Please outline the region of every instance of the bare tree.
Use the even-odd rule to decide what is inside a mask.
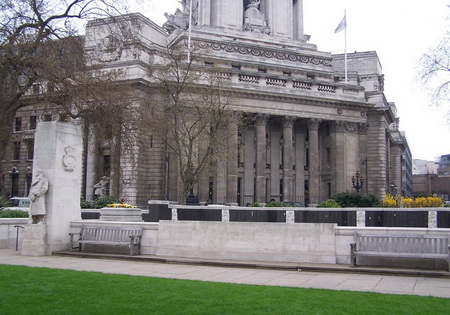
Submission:
[[[152,96],[147,111],[147,125],[156,136],[166,144],[169,154],[176,159],[178,173],[182,186],[177,197],[179,202],[184,202],[203,174],[214,174],[218,164],[225,165],[231,160],[236,163],[234,156],[237,148],[229,148],[229,138],[236,135],[228,127],[231,122],[239,124],[240,117],[231,108],[233,97],[232,93],[228,87],[227,81],[231,76],[218,70],[211,64],[205,66],[201,61],[201,56],[193,53],[189,62],[186,61],[186,54],[179,49],[174,48],[164,55],[165,63],[149,69],[151,79],[153,83],[150,92]]]
[[[450,97],[450,31],[447,31],[439,44],[428,52],[422,56],[420,63],[419,79],[432,94],[432,103],[435,105],[448,105]]]
[[[117,74],[99,72],[98,68],[84,52],[84,39],[77,34],[80,22],[90,19],[110,16],[121,12],[125,7],[122,0],[67,0],[63,1],[43,0],[0,0],[0,159],[4,162],[7,146],[13,132],[14,117],[19,109],[36,103],[47,104],[52,109],[75,119],[81,118],[88,125],[98,133],[110,130],[119,130],[126,125],[122,123],[126,117],[127,108],[132,108],[131,101],[124,101],[128,96],[125,88],[111,83],[120,79]],[[40,93],[31,93],[36,86]],[[2,164],[0,164],[0,173],[2,173]],[[0,194],[2,188],[0,183]]]

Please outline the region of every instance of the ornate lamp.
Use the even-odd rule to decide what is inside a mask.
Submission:
[[[357,176],[352,176],[352,182],[353,188],[355,188],[357,193],[359,193],[360,190],[363,186],[364,181],[364,177],[360,176],[360,172],[358,170],[355,175]]]

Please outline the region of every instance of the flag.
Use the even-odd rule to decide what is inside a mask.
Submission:
[[[346,16],[345,14],[343,18],[335,30],[334,34],[335,33],[337,33],[341,31],[347,27]]]

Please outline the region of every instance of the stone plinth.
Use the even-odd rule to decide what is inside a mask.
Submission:
[[[111,208],[107,207],[100,210],[100,221],[111,221],[132,222],[142,222],[142,210],[138,208]]]
[[[45,256],[47,251],[47,225],[43,224],[26,224],[24,232],[24,236],[21,251],[21,255],[32,256]]]
[[[45,211],[44,224],[34,224],[28,225],[25,231],[21,255],[49,255],[53,252],[70,249],[70,222],[81,219],[80,199],[81,189],[82,134],[80,126],[69,123],[51,121],[53,122],[39,122],[36,129],[33,165],[33,182],[36,176],[36,170],[40,170],[48,181],[48,190],[45,195]],[[37,248],[31,250],[32,245]]]

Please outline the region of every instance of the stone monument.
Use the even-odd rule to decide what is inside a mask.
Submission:
[[[50,255],[55,251],[69,249],[70,244],[69,235],[71,221],[81,220],[80,200],[81,186],[82,135],[80,127],[70,123],[51,121],[53,122],[40,122],[36,128],[33,167],[33,179],[30,191],[30,219],[25,228],[21,255],[35,256]]]

